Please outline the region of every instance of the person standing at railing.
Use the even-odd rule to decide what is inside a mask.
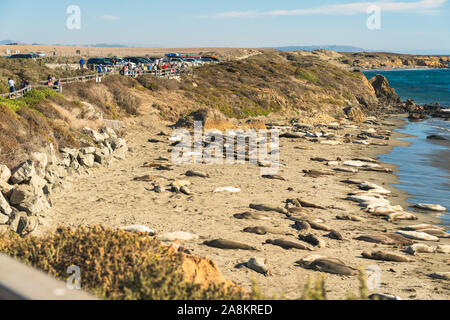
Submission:
[[[11,93],[15,92],[15,83],[13,79],[9,78],[8,77],[9,92]]]
[[[102,73],[102,69],[101,65],[98,65],[97,70],[97,71],[100,75]]]
[[[27,80],[25,79],[22,81],[21,88],[22,89],[26,88],[30,86],[30,82]]]
[[[84,58],[81,58],[79,62],[80,66],[80,69],[84,69],[84,66],[85,62]]]

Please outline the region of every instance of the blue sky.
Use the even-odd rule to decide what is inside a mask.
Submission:
[[[53,0],[22,0],[18,1],[0,0],[0,40],[12,40],[30,43],[56,44],[121,43],[162,47],[188,47],[211,46],[256,47],[299,45],[322,45],[327,44],[350,45],[379,50],[415,51],[421,49],[450,52],[450,0],[368,0],[316,0],[312,1],[290,0],[235,0],[217,1],[211,0],[173,1],[139,0],[126,1],[106,0]],[[381,30],[369,30],[365,24],[369,16],[365,10],[373,2],[381,8]],[[81,30],[68,30],[65,23],[69,16],[66,12],[68,5],[78,5],[81,10]]]

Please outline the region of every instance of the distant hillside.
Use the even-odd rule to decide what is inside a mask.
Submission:
[[[319,49],[323,49],[330,50],[338,52],[364,52],[369,51],[362,48],[351,46],[328,45],[327,45],[323,45],[325,46],[293,46],[275,47],[272,48],[282,51],[293,51],[302,50],[311,51]]]

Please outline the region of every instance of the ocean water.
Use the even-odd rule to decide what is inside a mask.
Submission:
[[[407,201],[412,204],[417,203],[433,203],[440,204],[447,208],[447,213],[423,212],[440,218],[444,226],[450,231],[450,121],[445,121],[441,119],[430,118],[423,121],[411,122],[406,119],[407,123],[404,127],[396,130],[411,136],[400,140],[411,142],[409,146],[396,146],[389,153],[378,157],[382,161],[395,164],[400,168],[397,174],[399,181],[396,187],[407,192],[411,196]],[[438,102],[443,106],[450,107],[450,69],[439,69],[435,70],[384,70],[363,72],[368,79],[377,74],[381,74],[385,76],[403,100],[412,99],[419,104]],[[448,141],[429,140],[425,138],[433,134],[440,135],[446,137]],[[413,208],[408,208],[413,212]]]

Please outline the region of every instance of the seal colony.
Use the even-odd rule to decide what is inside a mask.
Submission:
[[[101,224],[162,237],[169,246],[172,239],[179,240],[184,248],[196,256],[205,256],[215,261],[225,277],[247,288],[251,288],[251,279],[255,279],[267,296],[284,294],[289,300],[298,298],[309,277],[313,278],[325,273],[328,298],[346,298],[349,291],[358,291],[358,270],[377,265],[381,271],[381,287],[371,290],[369,294],[382,297],[399,297],[403,299],[447,299],[450,295],[446,273],[450,268],[449,239],[445,229],[436,225],[440,222],[433,216],[425,213],[441,207],[427,205],[427,211],[410,207],[405,201],[405,194],[390,185],[396,182],[393,166],[379,162],[376,156],[403,142],[395,140],[401,135],[392,131],[400,123],[397,118],[386,120],[372,118],[356,125],[344,119],[334,124],[303,124],[298,120],[280,120],[265,123],[267,128],[283,128],[284,134],[280,135],[280,166],[278,173],[263,177],[259,165],[249,164],[222,165],[208,164],[171,165],[169,160],[172,149],[169,130],[149,115],[129,127],[126,138],[132,151],[125,161],[111,165],[108,169],[98,168],[89,176],[81,176],[68,185],[64,195],[55,195],[51,215],[38,232],[52,231],[60,225]],[[223,186],[231,186],[241,192],[213,192]],[[157,135],[161,130],[168,132],[166,136]],[[352,143],[362,140],[370,144]]]

